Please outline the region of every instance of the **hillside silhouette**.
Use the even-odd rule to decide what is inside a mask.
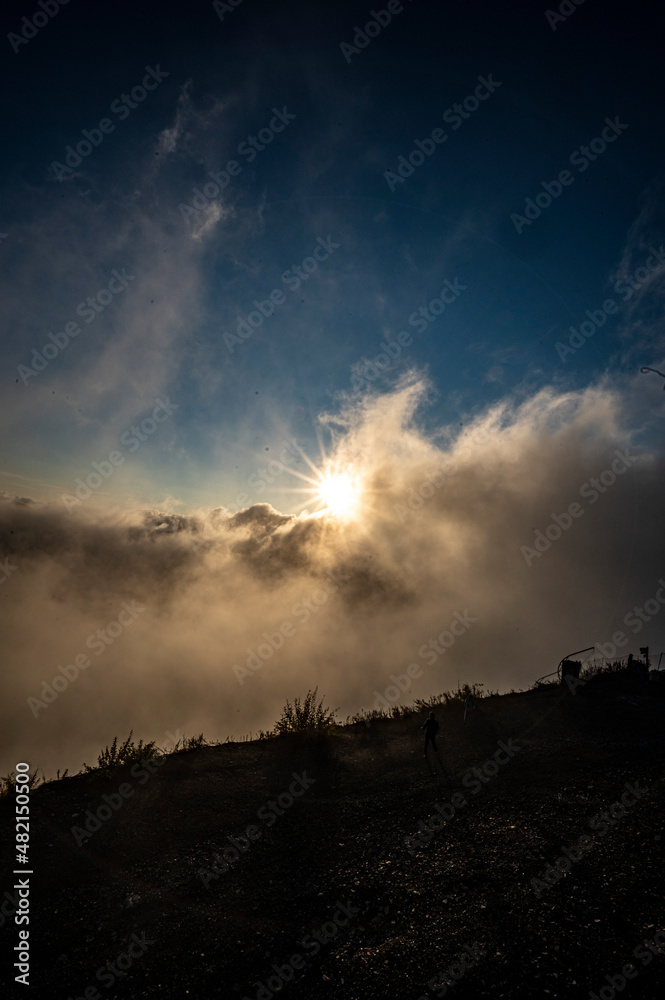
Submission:
[[[554,684],[523,692],[479,699],[466,720],[459,700],[436,708],[438,755],[423,756],[423,724],[429,712],[357,722],[326,732],[194,748],[48,782],[31,794],[31,996],[267,1000],[276,995],[290,1000],[463,997],[608,997],[623,978],[626,996],[657,998],[665,983],[665,955],[642,944],[665,928],[663,861],[663,772],[665,685],[621,670],[576,685]],[[14,805],[12,794],[0,801],[4,870],[12,871]],[[7,896],[3,934],[14,946],[16,933]],[[637,970],[627,981],[621,972],[628,962]]]

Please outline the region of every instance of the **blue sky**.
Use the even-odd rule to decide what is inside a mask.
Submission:
[[[15,53],[8,39],[2,62],[6,142],[3,155],[4,404],[11,431],[3,459],[4,487],[51,497],[107,456],[116,441],[166,393],[178,410],[108,487],[109,501],[152,503],[169,498],[184,510],[208,504],[231,506],[256,468],[288,438],[318,457],[316,418],[352,389],[352,373],[405,330],[414,338],[371,387],[388,388],[408,365],[428,369],[437,395],[425,418],[432,425],[458,425],[505,395],[519,397],[551,384],[578,389],[608,374],[620,381],[663,355],[652,313],[657,281],[642,289],[640,314],[613,291],[618,274],[633,274],[659,246],[661,131],[653,127],[660,100],[644,14],[634,31],[588,4],[552,29],[544,11],[522,3],[505,12],[490,4],[405,5],[363,49],[341,51],[371,18],[362,5],[290,5],[288,11],[247,0],[228,13],[209,4],[145,6],[132,16],[131,31],[110,5],[67,5]],[[56,332],[75,319],[78,303],[106,288],[113,269],[125,268],[134,279],[27,387],[17,371]],[[223,337],[276,288],[286,297],[246,342],[230,351]],[[556,346],[611,297],[619,307],[582,347],[562,360]],[[526,226],[510,220],[566,168],[573,180]],[[298,288],[281,277],[328,238],[340,245]],[[408,319],[438,297],[446,279],[465,289],[425,330]],[[237,172],[216,198],[199,197],[197,212],[181,209],[234,158]],[[107,131],[77,167],[55,167],[105,118]],[[399,184],[385,180],[416,148],[436,149]],[[601,155],[573,154],[602,134],[607,118],[622,125]],[[8,6],[3,15],[7,33],[20,27],[27,5]],[[266,498],[281,509],[294,510],[301,498],[276,493]],[[447,137],[438,144],[425,142],[438,127]],[[492,85],[474,100],[479,77]],[[268,143],[246,144],[261,128]]]

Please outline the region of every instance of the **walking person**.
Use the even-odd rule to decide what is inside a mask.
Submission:
[[[435,717],[433,710],[429,717],[421,728],[425,730],[425,739],[424,756],[426,757],[429,743],[431,742],[433,751],[437,754],[437,749],[435,740],[439,729],[439,724]]]

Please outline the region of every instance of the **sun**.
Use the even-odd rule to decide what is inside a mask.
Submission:
[[[324,476],[318,485],[318,494],[319,498],[328,510],[337,515],[346,517],[352,515],[357,506],[360,496],[360,490],[357,484],[348,473],[335,473]]]
[[[361,502],[367,493],[364,475],[350,463],[340,458],[328,458],[320,441],[322,455],[320,463],[315,463],[302,449],[298,448],[299,455],[309,468],[309,471],[293,469],[289,470],[303,485],[286,490],[290,492],[300,494],[301,498],[299,516],[316,517],[326,517],[331,515],[340,520],[357,520],[361,514]]]

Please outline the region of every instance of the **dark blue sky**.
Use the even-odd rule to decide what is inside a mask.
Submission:
[[[658,4],[638,3],[630,12],[588,0],[552,29],[543,3],[394,3],[390,21],[359,51],[342,50],[371,19],[371,6],[360,3],[272,3],[250,0],[218,13],[211,2],[118,4],[72,0],[36,31],[21,20],[41,10],[36,3],[6,4],[2,14],[2,165],[3,403],[10,431],[2,456],[3,487],[41,496],[57,496],[111,449],[166,393],[177,408],[146,447],[139,448],[107,488],[114,502],[233,506],[253,472],[289,438],[318,459],[317,416],[339,406],[339,394],[388,389],[409,365],[429,372],[434,396],[422,420],[429,429],[460,425],[499,399],[523,400],[545,386],[576,390],[608,377],[616,386],[662,358],[659,286],[662,225],[662,43]],[[48,338],[79,318],[83,330],[36,375],[25,373]],[[103,290],[122,267],[134,277],[88,324],[77,310],[79,303]],[[277,304],[243,343],[225,337],[276,290]],[[364,363],[373,360],[404,331],[400,352],[383,374]],[[593,335],[572,353],[559,348],[585,320]],[[236,160],[236,174],[215,198],[211,175]],[[568,183],[549,204],[543,187],[566,169]],[[281,509],[297,509],[300,499],[277,493],[260,496]],[[517,218],[538,194],[542,212],[524,225]],[[438,301],[447,281],[459,291],[437,317]],[[331,239],[338,247],[312,265],[313,249]],[[615,281],[638,270],[639,296]],[[264,129],[265,149],[241,144]],[[311,272],[299,283],[292,275],[309,257]],[[388,183],[401,163],[404,181]]]

